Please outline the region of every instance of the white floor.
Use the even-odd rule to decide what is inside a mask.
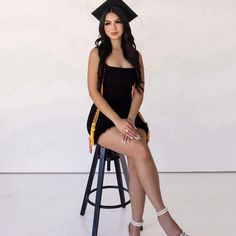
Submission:
[[[85,216],[80,216],[80,210],[87,179],[87,174],[0,174],[0,236],[91,236],[91,231],[94,207],[88,205]],[[179,224],[188,232],[193,236],[215,236],[236,235],[236,173],[208,174],[173,174],[161,173],[160,178],[163,198],[171,213]],[[124,209],[115,209],[109,210],[103,209],[101,213],[99,227],[99,235],[104,236],[128,236],[127,230],[127,226],[130,216],[130,207],[129,205]],[[144,230],[141,235],[144,236],[163,236],[165,235],[157,222],[154,210],[147,199],[144,220]],[[104,194],[103,203],[118,203],[117,193],[116,190],[105,190]],[[115,183],[114,173],[105,175],[105,183]]]

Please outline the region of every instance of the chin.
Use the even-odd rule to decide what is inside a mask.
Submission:
[[[110,37],[109,35],[110,39],[116,40],[121,38],[121,35],[118,35],[114,36],[110,35]]]

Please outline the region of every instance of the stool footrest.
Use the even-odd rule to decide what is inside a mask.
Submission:
[[[112,209],[124,207],[130,203],[130,200],[126,201],[124,204],[112,205],[104,205],[100,204],[100,208],[107,209]],[[127,192],[128,192],[128,189],[123,187],[124,188],[117,187],[119,186],[109,185],[105,185],[107,186],[102,186],[102,189],[112,189],[110,188],[117,189],[121,189]],[[93,206],[95,206],[95,203],[93,202],[89,199],[89,195],[97,190],[97,188],[95,188],[91,190],[88,195],[88,203]]]

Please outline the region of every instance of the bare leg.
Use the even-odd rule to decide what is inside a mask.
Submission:
[[[144,209],[145,201],[145,192],[143,188],[139,179],[139,178],[135,164],[135,158],[128,158],[129,176],[129,193],[131,201],[132,219],[140,223],[143,218]],[[130,231],[132,236],[140,236],[140,227],[135,227],[134,228],[132,224],[130,224]],[[144,131],[140,129],[140,133],[139,131],[140,137],[142,137],[144,141],[146,137],[146,135]]]
[[[156,210],[157,211],[163,210],[164,206],[161,195],[159,184],[159,178],[155,164],[152,157],[149,149],[147,145],[143,139],[139,140],[133,140],[127,143],[122,143],[120,133],[116,127],[113,127],[101,135],[98,141],[99,144],[105,147],[127,156],[129,159],[134,161],[138,176],[141,184],[149,199]],[[168,212],[159,218],[159,221],[162,227],[168,236],[178,236],[183,232],[180,228],[172,218]]]
[[[140,223],[143,218],[144,207],[145,201],[145,192],[140,182],[135,165],[133,162],[134,161],[130,158],[128,159],[129,167],[129,193],[131,201],[131,207],[132,215],[132,219]],[[131,225],[130,223],[130,231],[132,236],[140,236],[140,228],[138,227],[133,227],[132,223]]]

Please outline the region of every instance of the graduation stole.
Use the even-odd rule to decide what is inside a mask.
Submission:
[[[99,116],[100,111],[97,107],[96,110],[95,114],[93,118],[92,124],[90,129],[89,144],[89,150],[91,154],[92,152],[92,147],[95,143],[94,142],[94,136],[96,128],[96,124]],[[104,84],[105,70],[106,63],[105,63],[103,72],[101,86],[100,90],[100,94],[103,96],[104,85],[102,84]]]

